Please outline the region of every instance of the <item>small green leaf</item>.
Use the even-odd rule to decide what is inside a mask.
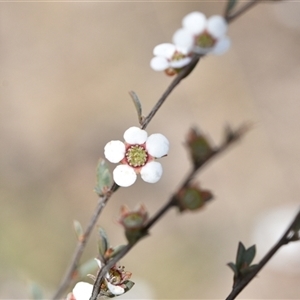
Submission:
[[[246,250],[243,244],[244,243],[239,242],[238,247],[236,258],[236,266],[238,270],[240,269],[243,263],[244,253]]]
[[[135,283],[132,281],[128,280],[124,282],[125,286],[126,286],[125,289],[125,293],[129,291],[134,285]]]
[[[148,231],[142,230],[125,230],[125,234],[126,238],[130,245],[131,244],[135,244],[137,241],[146,236],[149,234]]]
[[[96,173],[96,186],[94,190],[100,196],[104,194],[109,188],[112,184],[112,177],[105,160],[101,158],[100,158],[98,162]]]
[[[293,225],[292,230],[296,232],[298,232],[300,229],[300,211],[299,211],[293,222]]]
[[[224,129],[225,140],[228,142],[230,142],[236,138],[236,134],[232,128],[229,124],[227,124]]]
[[[79,221],[75,220],[74,219],[73,224],[74,230],[77,238],[79,242],[80,241],[81,241],[83,237],[83,229]]]
[[[256,269],[258,265],[259,264],[254,264],[252,265],[247,268],[246,269],[243,273],[246,274],[250,273]]]
[[[100,227],[98,229],[98,250],[101,257],[104,257],[105,252],[106,252],[109,247],[109,243],[108,238],[104,229]]]
[[[232,268],[230,269],[234,272],[234,276],[235,278],[238,277],[238,271],[236,265],[233,263],[231,262],[226,265],[230,268]]]
[[[110,247],[111,251],[109,255],[109,258],[111,258],[117,255],[125,246],[126,245],[120,245],[116,246],[112,248],[111,249]]]
[[[40,300],[44,299],[43,292],[41,286],[35,282],[30,282],[29,284],[30,294],[33,300]]]
[[[226,10],[226,16],[230,14],[232,10],[236,5],[237,4],[237,0],[228,0]]]
[[[132,99],[136,109],[138,117],[139,122],[141,125],[143,120],[142,111],[142,106],[140,101],[136,93],[132,91],[129,92],[129,93]]]
[[[80,267],[78,269],[78,274],[79,280],[86,278],[87,275],[95,272],[95,271],[98,267],[98,265],[95,259],[91,259],[80,265]]]
[[[244,252],[243,257],[243,264],[244,264],[248,266],[250,266],[255,256],[256,252],[256,246],[254,245],[250,247]]]
[[[186,144],[190,153],[192,161],[195,167],[197,167],[197,168],[207,161],[207,160],[213,153],[213,149],[208,137],[207,137],[201,132],[195,128],[191,128],[188,133],[186,140]]]

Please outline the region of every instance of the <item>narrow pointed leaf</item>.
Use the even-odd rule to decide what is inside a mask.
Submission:
[[[95,192],[100,196],[104,194],[109,188],[112,184],[112,177],[105,160],[101,158],[102,159],[99,159],[96,172],[96,183]]]
[[[238,275],[238,271],[236,265],[233,263],[231,262],[226,265],[234,272],[234,277],[237,277]]]
[[[243,258],[245,250],[246,250],[243,244],[244,243],[239,242],[238,247],[236,259],[236,265],[238,270],[239,270],[243,263]]]
[[[35,282],[30,282],[29,286],[30,292],[30,294],[33,300],[40,300],[44,299],[43,292],[41,286]]]
[[[104,229],[100,227],[98,229],[98,249],[99,253],[103,258],[105,253],[109,247],[109,243],[108,238]]]
[[[93,274],[98,267],[98,265],[95,259],[91,259],[80,265],[80,267],[78,269],[78,274],[79,280],[86,278],[87,274]]]
[[[258,265],[259,264],[254,264],[248,267],[248,271],[249,273],[256,269]]]
[[[237,4],[237,0],[228,0],[226,10],[226,16],[231,13],[231,12],[236,5]]]
[[[135,283],[132,281],[128,280],[124,282],[125,286],[126,286],[125,289],[125,293],[129,291],[134,285]]]
[[[119,245],[110,249],[112,249],[112,251],[110,253],[109,258],[111,258],[118,254],[125,246],[126,245]]]
[[[296,232],[298,232],[300,229],[300,211],[299,211],[293,222],[294,223],[293,226],[292,230]]]
[[[229,124],[227,124],[224,129],[225,140],[228,142],[232,141],[235,137],[236,133],[233,130]]]
[[[249,267],[252,262],[255,256],[256,252],[256,246],[254,245],[250,247],[244,252],[243,257],[243,264],[245,264]]]
[[[79,221],[75,220],[74,219],[73,224],[74,230],[77,238],[79,242],[80,241],[81,241],[83,237],[83,229]]]
[[[139,123],[141,124],[143,119],[142,112],[142,106],[140,101],[136,93],[132,91],[129,92],[129,93],[132,99],[136,109],[138,117]]]

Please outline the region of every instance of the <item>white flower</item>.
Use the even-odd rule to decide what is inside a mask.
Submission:
[[[123,294],[124,294],[125,290],[125,289],[120,286],[112,284],[106,279],[106,283],[107,287],[112,294],[117,296]]]
[[[230,39],[226,34],[228,27],[226,20],[221,16],[217,15],[211,16],[208,20],[203,13],[197,12],[192,12],[183,18],[182,25],[183,27],[175,32],[173,36],[173,41],[176,46],[181,47],[188,49],[192,49],[192,51],[198,54],[203,54],[212,53],[217,55],[222,54],[228,50],[230,46]]]
[[[153,161],[157,158],[160,158],[168,154],[169,148],[169,142],[165,136],[158,133],[148,136],[147,132],[137,127],[131,127],[126,130],[123,137],[124,137],[125,142],[117,141],[112,141],[106,144],[104,148],[104,155],[111,163],[122,163],[114,169],[113,174],[114,181],[120,186],[127,187],[133,184],[136,180],[137,174],[141,174],[142,179],[146,182],[151,183],[157,182],[162,177],[162,167],[160,163]]]
[[[89,300],[92,294],[93,286],[93,285],[86,282],[78,282],[73,289],[73,295],[76,300]]]
[[[109,271],[105,276],[105,280],[107,288],[112,294],[116,296],[121,295],[125,293],[125,288],[122,287],[124,282],[125,281],[130,278],[131,274],[131,272],[129,277],[126,272],[125,273],[122,267],[121,270],[116,266],[116,265],[112,267],[112,273],[120,275],[115,277],[115,278],[110,276]],[[102,268],[102,264],[100,260],[96,258],[95,259],[100,269]],[[113,282],[118,284],[113,284],[112,281],[115,281]]]
[[[69,299],[82,300],[89,300],[92,294],[93,289],[93,285],[86,282],[78,282],[73,289],[72,293],[73,297],[70,296]],[[112,294],[117,296],[123,294],[124,294],[125,290],[124,288],[118,285],[115,285],[109,282],[109,276],[107,272],[107,275],[105,279],[107,288]]]
[[[150,62],[150,66],[156,71],[165,71],[169,75],[173,75],[176,73],[176,69],[180,69],[185,66],[191,61],[191,57],[188,56],[189,49],[183,47],[179,47],[174,45],[170,43],[164,43],[156,46],[153,51],[154,56]]]

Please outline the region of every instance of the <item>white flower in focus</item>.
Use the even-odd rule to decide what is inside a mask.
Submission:
[[[92,294],[93,286],[93,285],[86,282],[78,282],[73,289],[73,291],[72,292],[75,299],[76,300],[89,300]]]
[[[173,44],[169,43],[164,43],[156,46],[153,51],[154,56],[150,62],[150,67],[156,71],[165,71],[167,75],[172,75],[176,74],[176,70],[180,69],[187,65],[191,61],[191,57],[188,56],[189,49],[182,47],[178,47]]]
[[[117,141],[112,141],[106,144],[104,148],[104,155],[111,163],[122,163],[114,169],[113,174],[114,181],[120,186],[125,187],[131,186],[136,180],[137,174],[141,174],[142,179],[146,182],[153,183],[158,182],[162,175],[162,167],[160,163],[153,161],[157,158],[160,158],[168,154],[169,148],[169,142],[165,136],[159,133],[148,136],[147,132],[137,127],[131,127],[126,130],[123,137],[124,137],[125,142]]]
[[[226,20],[222,16],[216,15],[212,16],[207,19],[205,15],[199,12],[192,12],[183,18],[182,25],[183,27],[175,32],[173,36],[173,41],[176,46],[181,47],[188,49],[192,49],[193,52],[199,54],[204,54],[211,53],[219,55],[225,53],[229,49],[230,45],[230,39],[226,34],[228,27]]]

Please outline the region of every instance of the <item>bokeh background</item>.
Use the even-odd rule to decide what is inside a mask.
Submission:
[[[1,32],[0,61],[1,102],[0,107],[0,299],[29,299],[28,284],[35,281],[44,288],[45,297],[50,297],[60,281],[76,244],[71,222],[75,219],[86,225],[97,203],[97,197],[93,192],[97,160],[103,155],[103,147],[110,139],[121,139],[126,128],[139,124],[128,91],[134,90],[142,101],[144,114],[147,114],[172,79],[151,70],[149,64],[154,46],[163,42],[170,42],[173,33],[180,25],[182,17],[192,11],[202,11],[208,16],[223,12],[225,1],[171,2],[150,1],[146,2],[20,2],[0,3]],[[242,241],[247,247],[256,242],[258,248],[257,261],[280,235],[299,207],[300,149],[299,129],[300,121],[299,87],[300,77],[300,3],[287,1],[260,4],[230,25],[229,34],[232,40],[232,48],[224,56],[204,58],[192,74],[175,90],[148,126],[148,133],[161,132],[169,138],[171,145],[170,155],[161,161],[164,168],[163,179],[155,185],[146,184],[140,180],[132,187],[119,190],[110,201],[98,224],[105,228],[113,246],[125,242],[121,227],[116,222],[120,205],[125,203],[131,207],[143,201],[152,214],[167,200],[189,169],[190,163],[184,147],[185,136],[190,126],[199,126],[217,144],[221,139],[225,124],[237,126],[246,121],[254,121],[255,127],[244,139],[208,166],[197,178],[203,187],[214,191],[215,199],[202,211],[180,215],[173,210],[152,229],[150,238],[144,239],[122,262],[133,274],[132,280],[138,284],[125,296],[130,299],[224,299],[230,291],[232,283],[232,273],[225,264],[234,260],[238,242]],[[241,294],[242,299],[300,299],[300,248],[294,249],[289,255],[276,255],[273,260]],[[96,232],[88,244],[83,260],[96,256]]]

